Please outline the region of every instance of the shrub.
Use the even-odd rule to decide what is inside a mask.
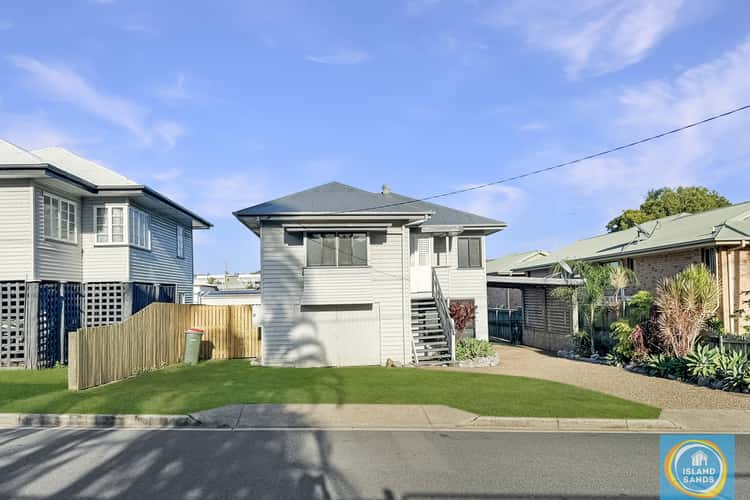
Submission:
[[[666,353],[676,357],[684,356],[691,352],[708,319],[715,313],[719,305],[719,289],[716,280],[706,266],[702,264],[692,264],[671,278],[664,279],[658,286],[655,302],[659,309],[659,316],[658,320],[659,334],[663,342]]]
[[[685,357],[685,361],[687,368],[688,374],[694,377],[712,377],[716,374],[717,368],[716,361],[719,355],[719,350],[705,345],[698,345],[694,350]]]
[[[629,361],[633,357],[634,351],[634,345],[631,336],[634,329],[627,321],[622,320],[613,322],[610,326],[610,331],[615,341],[615,343],[611,353],[616,361],[620,362],[620,363]]]
[[[472,304],[460,302],[452,302],[449,307],[449,313],[454,322],[456,333],[460,336],[462,336],[465,329],[475,318],[476,310],[476,306]]]
[[[750,361],[746,355],[740,352],[721,352],[715,360],[716,372],[717,377],[722,381],[722,388],[728,390],[737,390],[747,388],[750,381]]]
[[[629,300],[627,304],[626,314],[626,318],[632,325],[642,325],[648,322],[650,316],[654,301],[653,295],[648,291],[642,290],[633,295]]]
[[[456,345],[456,360],[466,360],[481,357],[487,357],[492,356],[495,354],[491,345],[488,341],[472,338],[459,339]]]
[[[687,369],[684,359],[673,357],[663,354],[650,355],[646,360],[644,364],[649,374],[661,377],[665,377],[672,376],[678,378],[685,378],[687,374]]]
[[[579,356],[586,356],[586,357],[591,355],[591,341],[588,332],[583,331],[579,331],[573,335],[573,339],[575,351]]]
[[[631,358],[632,360],[641,361],[647,357],[649,353],[646,342],[646,336],[642,327],[638,324],[632,331],[630,335],[630,341],[633,347],[633,352]]]

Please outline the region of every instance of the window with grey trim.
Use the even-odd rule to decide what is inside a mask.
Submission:
[[[307,267],[351,267],[367,265],[367,233],[317,233],[307,233],[306,239]]]
[[[458,238],[458,268],[482,268],[481,238],[477,237],[464,237],[462,238]]]

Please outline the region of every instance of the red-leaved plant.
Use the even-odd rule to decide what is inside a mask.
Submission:
[[[457,334],[462,335],[465,328],[475,319],[476,309],[475,304],[455,302],[450,304],[449,313],[454,322],[455,327]]]

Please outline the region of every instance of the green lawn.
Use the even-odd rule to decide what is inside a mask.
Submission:
[[[118,413],[183,414],[235,403],[340,403],[443,404],[483,415],[545,417],[636,418],[657,418],[659,409],[568,385],[536,379],[495,375],[375,367],[347,368],[314,368],[304,369],[251,367],[247,361],[208,361],[195,367],[177,366],[146,374],[120,382],[76,393],[66,391],[66,369],[62,368],[38,371],[0,370],[0,412],[51,413]]]

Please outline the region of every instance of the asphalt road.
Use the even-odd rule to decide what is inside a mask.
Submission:
[[[0,498],[137,498],[222,499],[226,498],[279,499],[285,498],[460,499],[584,499],[657,498],[659,481],[659,437],[655,434],[605,434],[384,431],[322,431],[120,430],[0,429]],[[750,498],[750,435],[736,436],[737,498]]]

